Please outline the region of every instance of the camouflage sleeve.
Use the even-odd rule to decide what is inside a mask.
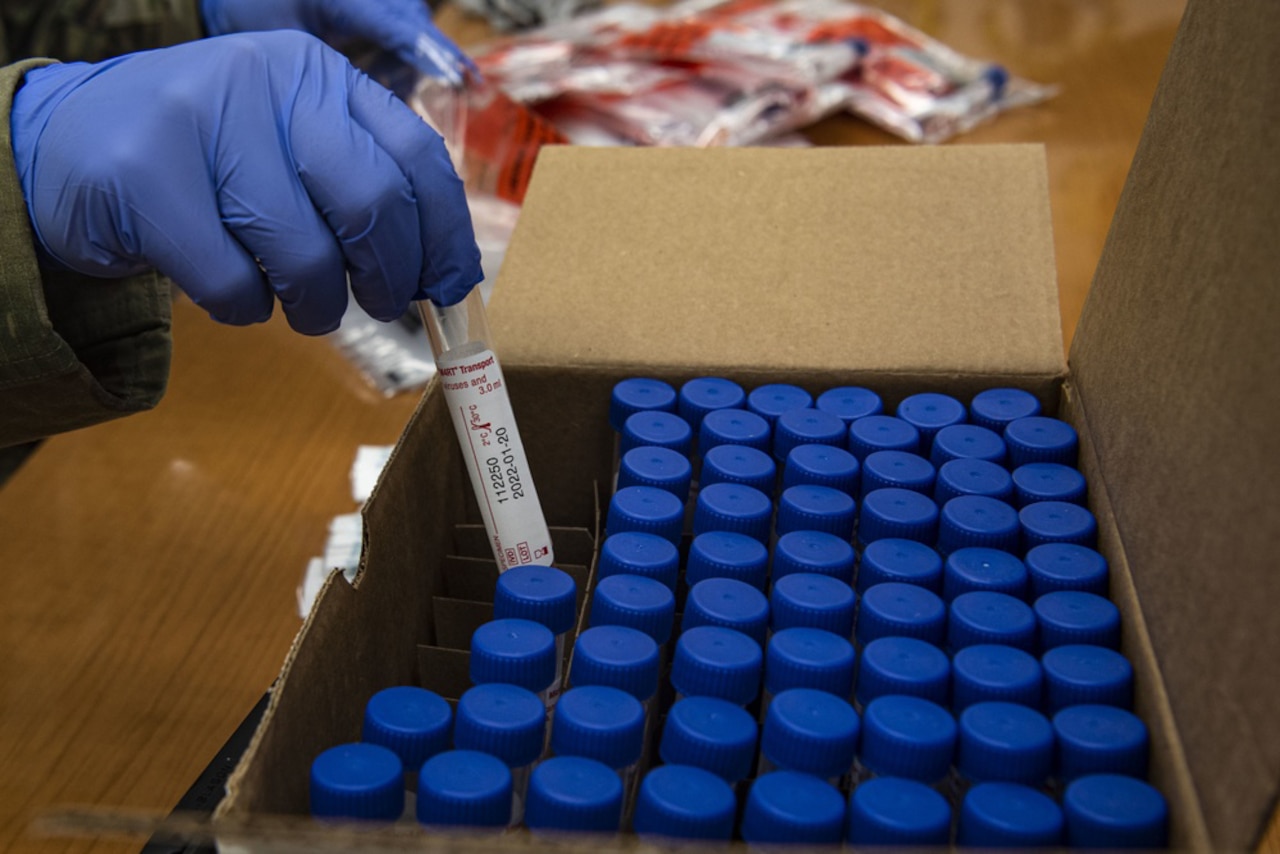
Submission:
[[[31,57],[48,57],[66,61],[96,61],[126,53],[195,40],[203,36],[197,0],[0,0],[0,65]]]

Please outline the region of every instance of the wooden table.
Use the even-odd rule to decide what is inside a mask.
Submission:
[[[169,395],[157,411],[49,440],[0,491],[0,563],[7,569],[0,604],[0,849],[31,851],[130,851],[139,842],[33,837],[29,823],[50,807],[80,804],[169,810],[271,683],[300,624],[294,592],[309,558],[322,552],[330,517],[355,510],[347,474],[360,444],[393,444],[415,403],[413,394],[388,400],[369,389],[329,342],[293,335],[280,319],[248,330],[218,326],[184,300],[175,312],[175,355]],[[1014,73],[1063,86],[1061,95],[1042,106],[1009,114],[961,138],[956,144],[1043,141],[1047,146],[1065,335],[1072,332],[1181,12],[1182,0],[902,0],[881,5],[963,52],[1004,62]],[[820,145],[897,144],[897,139],[843,116],[810,128],[809,136]],[[485,27],[446,8],[440,23],[464,45],[486,37]]]

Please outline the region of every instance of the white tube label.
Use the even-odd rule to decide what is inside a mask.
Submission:
[[[437,363],[443,389],[471,481],[500,572],[517,565],[532,564],[551,565],[554,559],[549,533],[529,471],[526,455],[518,432],[500,367],[493,352],[487,349],[456,359],[445,353]]]

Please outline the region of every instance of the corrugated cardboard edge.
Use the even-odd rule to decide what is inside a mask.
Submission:
[[[1280,595],[1280,454],[1277,450],[1280,398],[1274,387],[1280,354],[1280,126],[1276,106],[1276,81],[1280,76],[1280,6],[1274,3],[1223,3],[1192,0],[1184,14],[1123,190],[1071,351],[1072,383],[1083,402],[1133,575],[1213,847],[1242,850],[1256,845],[1273,813],[1280,784],[1280,621],[1275,618]]]
[[[1080,466],[1089,483],[1089,504],[1098,522],[1099,548],[1107,558],[1110,568],[1110,597],[1121,611],[1124,651],[1135,669],[1135,713],[1147,724],[1151,740],[1151,778],[1170,803],[1171,847],[1175,850],[1209,851],[1212,847],[1202,808],[1172,710],[1167,689],[1134,583],[1131,569],[1089,428],[1088,413],[1069,381],[1064,387],[1062,413],[1075,427],[1080,438]]]

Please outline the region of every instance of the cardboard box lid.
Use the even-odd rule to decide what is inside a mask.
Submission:
[[[699,371],[749,377],[829,370],[851,376],[866,370],[920,376],[970,373],[1056,383],[1065,372],[1043,149],[1037,145],[940,148],[718,149],[543,149],[493,296],[491,314],[504,367],[573,365],[676,375]]]
[[[1275,802],[1280,771],[1280,500],[1280,395],[1273,386],[1280,361],[1280,131],[1275,106],[1280,9],[1276,4],[1190,3],[1153,103],[1073,344],[1071,380],[1089,424],[1123,543],[1215,849],[1253,849]]]

